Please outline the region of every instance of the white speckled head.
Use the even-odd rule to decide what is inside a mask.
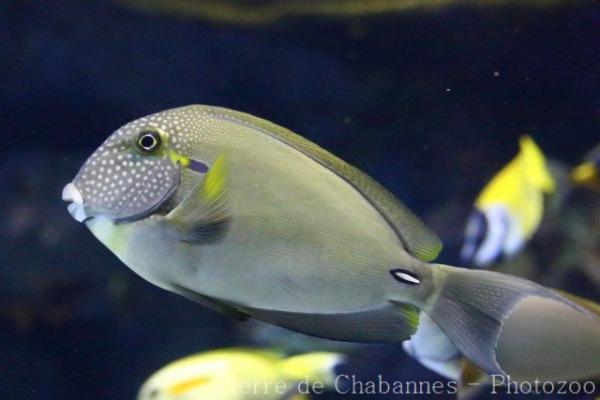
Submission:
[[[73,202],[68,209],[78,221],[100,215],[116,222],[126,222],[143,218],[159,208],[175,193],[178,187],[183,166],[188,160],[176,152],[178,138],[180,134],[178,113],[166,113],[156,114],[135,120],[114,132],[86,161],[72,183],[68,184],[63,192],[63,199]]]
[[[210,106],[191,105],[167,110],[137,119],[123,126],[113,133],[86,161],[73,181],[67,185],[63,191],[63,199],[70,202],[69,211],[77,221],[83,221],[96,216],[102,216],[115,222],[122,223],[142,219],[154,212],[173,205],[179,195],[190,189],[208,169],[208,165],[197,157],[203,158],[206,149],[214,145],[211,136],[206,134],[206,125],[211,119]]]

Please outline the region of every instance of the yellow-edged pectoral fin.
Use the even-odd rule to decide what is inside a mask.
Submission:
[[[182,241],[193,243],[201,243],[218,238],[224,233],[230,219],[228,203],[228,192],[229,175],[226,157],[222,154],[215,161],[199,184],[193,188],[186,198],[163,219],[163,223],[172,228],[180,236]]]
[[[228,166],[224,155],[220,155],[215,161],[207,173],[203,182],[201,195],[206,199],[212,200],[220,197],[225,194],[227,188],[228,174]]]

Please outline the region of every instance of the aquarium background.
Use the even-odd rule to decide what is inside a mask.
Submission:
[[[0,236],[0,399],[133,399],[141,382],[156,369],[182,356],[218,347],[274,344],[301,351],[334,346],[248,323],[239,323],[155,287],[135,276],[68,214],[59,194],[90,153],[115,129],[132,119],[168,108],[197,103],[230,107],[269,119],[298,132],[373,176],[401,199],[439,233],[446,246],[439,260],[456,264],[464,226],[474,198],[490,177],[517,153],[517,137],[529,132],[548,156],[572,167],[600,140],[600,7],[592,2],[537,3],[530,7],[518,2],[491,6],[469,4],[348,18],[311,16],[286,18],[258,25],[245,25],[128,6],[113,0],[4,1],[0,2],[0,124],[4,145],[0,149],[1,218]],[[574,192],[566,202],[565,211],[545,226],[523,258],[503,268],[600,302],[600,256],[580,244],[600,227],[598,194]],[[345,370],[367,380],[381,375],[388,380],[444,380],[404,354],[401,345],[340,346],[353,354]],[[353,396],[357,398],[393,398],[389,396]],[[318,398],[340,398],[334,392]]]

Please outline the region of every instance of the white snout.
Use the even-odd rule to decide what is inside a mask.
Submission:
[[[62,200],[70,202],[81,205],[83,204],[83,200],[82,196],[80,192],[75,186],[73,183],[69,183],[63,188],[62,195]]]
[[[68,210],[72,217],[79,222],[84,222],[87,218],[87,216],[84,209],[82,196],[80,192],[73,183],[68,183],[64,188],[62,192],[62,199],[65,201],[71,202],[68,206]]]

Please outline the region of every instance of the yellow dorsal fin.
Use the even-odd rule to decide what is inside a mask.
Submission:
[[[527,178],[531,183],[544,192],[549,193],[553,192],[555,189],[555,181],[547,167],[544,154],[540,149],[530,135],[522,135],[519,141],[520,147],[520,152],[519,156],[523,164]]]

